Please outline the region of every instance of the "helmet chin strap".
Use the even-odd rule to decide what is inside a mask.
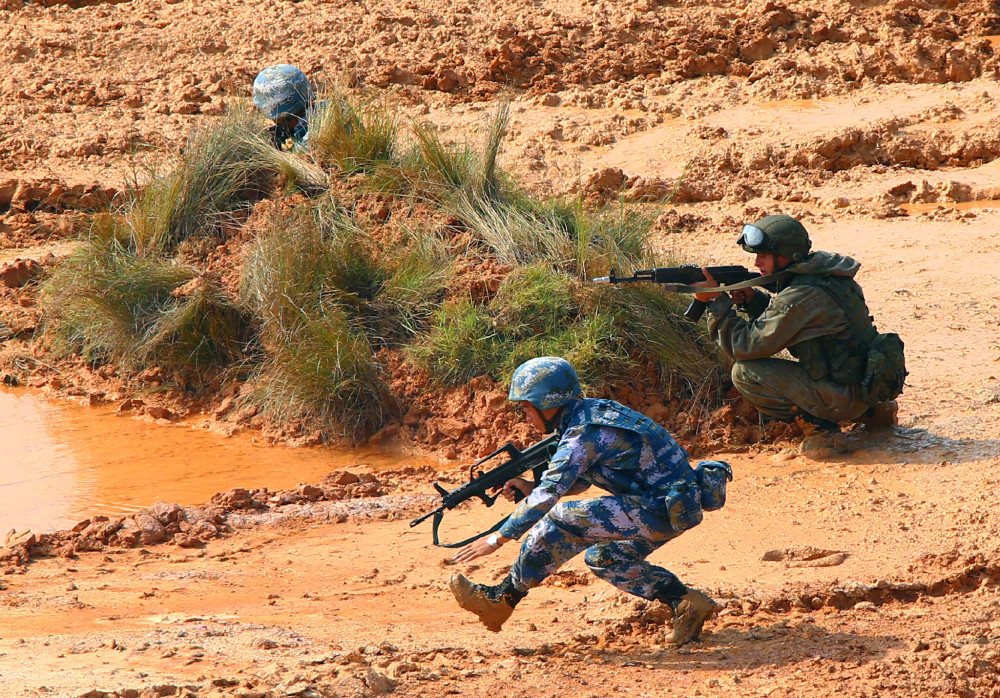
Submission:
[[[565,406],[561,406],[552,416],[553,417],[546,419],[539,410],[539,416],[541,416],[545,429],[545,433],[550,433],[554,431],[560,419]]]
[[[779,266],[779,257],[782,257],[777,253],[772,253],[773,265],[773,273],[777,273],[803,260],[802,259],[790,258],[785,258],[788,262],[783,266]],[[799,257],[798,253],[794,256]]]

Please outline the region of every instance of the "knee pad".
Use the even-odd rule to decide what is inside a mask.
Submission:
[[[611,552],[604,546],[594,546],[586,550],[584,558],[586,565],[593,570],[600,569],[605,569],[614,566],[618,561]]]

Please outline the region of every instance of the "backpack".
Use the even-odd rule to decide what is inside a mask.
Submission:
[[[700,461],[696,469],[697,479],[701,494],[700,498],[702,509],[706,511],[714,511],[722,508],[725,504],[727,482],[733,479],[732,467],[727,463],[722,461]]]
[[[907,374],[904,357],[904,344],[896,333],[879,333],[869,344],[866,363],[861,384],[862,399],[871,406],[894,399],[901,394]]]

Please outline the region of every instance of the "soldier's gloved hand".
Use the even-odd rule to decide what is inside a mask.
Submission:
[[[533,483],[522,478],[513,478],[507,481],[501,491],[501,495],[508,501],[512,502],[515,501],[515,490],[519,491],[524,497],[528,496],[535,486]]]
[[[748,288],[729,292],[733,302],[738,306],[742,306],[749,302],[753,299],[755,292],[754,288]]]

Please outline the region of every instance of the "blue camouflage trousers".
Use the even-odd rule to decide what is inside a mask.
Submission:
[[[613,495],[590,499],[558,503],[528,532],[516,561],[510,571],[511,580],[517,589],[525,591],[538,585],[563,564],[586,549],[585,563],[599,577],[623,591],[650,600],[657,598],[657,590],[684,588],[676,576],[668,570],[645,561],[646,557],[665,543],[681,534],[671,527],[665,515],[660,517],[641,505],[637,496]]]

